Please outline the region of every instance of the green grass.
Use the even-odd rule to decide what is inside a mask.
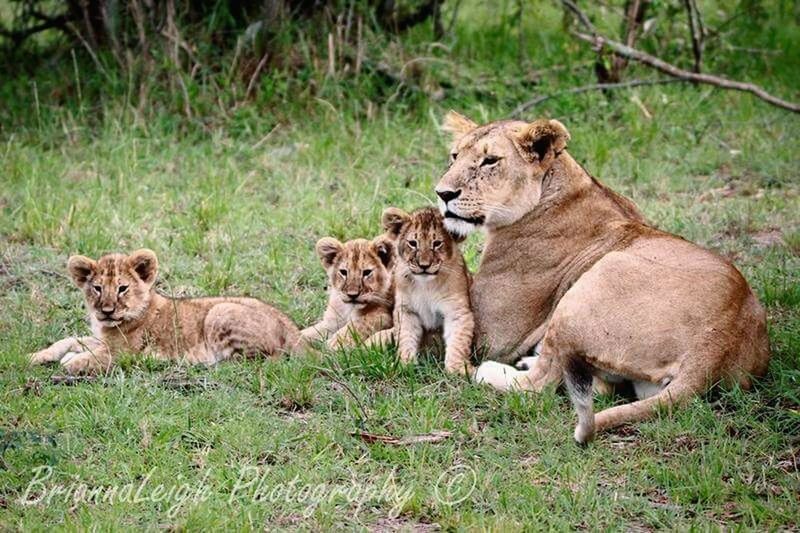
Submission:
[[[571,154],[606,184],[634,199],[653,223],[733,258],[768,309],[773,358],[769,374],[751,391],[716,391],[658,419],[603,435],[585,450],[572,444],[573,411],[563,393],[502,394],[444,374],[440,362],[429,358],[412,368],[401,368],[392,352],[357,350],[306,360],[232,362],[209,369],[125,357],[107,378],[73,386],[53,384],[58,368],[28,368],[25,355],[67,335],[86,331],[81,296],[65,276],[65,260],[72,252],[93,255],[148,246],[160,255],[160,288],[178,295],[247,294],[275,303],[302,326],[319,317],[325,305],[325,278],[312,250],[318,237],[353,238],[377,234],[380,211],[388,205],[411,208],[433,202],[433,186],[444,169],[447,146],[435,123],[452,106],[479,120],[501,118],[528,96],[592,80],[588,71],[547,75],[535,89],[502,84],[520,74],[516,44],[501,44],[506,22],[480,24],[482,9],[466,10],[444,65],[432,64],[426,76],[449,76],[462,63],[461,76],[483,75],[492,94],[456,89],[442,102],[432,103],[412,92],[377,104],[375,116],[367,116],[364,102],[344,82],[327,87],[331,94],[273,105],[256,102],[204,129],[164,110],[136,123],[114,95],[95,104],[57,104],[42,96],[39,108],[15,86],[0,94],[15,94],[14,123],[0,130],[0,511],[1,529],[90,528],[317,528],[668,529],[792,529],[800,524],[798,460],[800,453],[800,181],[798,177],[800,120],[749,96],[688,85],[658,86],[606,96],[589,94],[552,99],[533,114],[560,118],[572,133]],[[719,53],[712,64],[717,70],[759,81],[777,93],[798,99],[798,25],[772,30],[748,35],[748,46],[783,50],[758,62],[748,54]],[[531,14],[524,19],[528,54],[524,68],[586,62],[593,56],[558,32],[558,12],[549,10],[540,26]],[[138,501],[75,501],[61,494],[31,507],[19,504],[40,466],[53,468],[45,487],[143,487]],[[402,437],[442,430],[453,433],[441,442],[397,446],[367,442],[354,432]],[[411,54],[424,49],[422,27],[400,43]],[[465,246],[470,265],[476,266],[481,236],[473,236]],[[631,98],[635,94],[653,117],[649,119]],[[53,80],[41,75],[40,97]],[[598,409],[621,400],[601,397]]]

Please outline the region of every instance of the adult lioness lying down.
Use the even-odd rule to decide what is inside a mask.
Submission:
[[[768,367],[769,349],[764,310],[738,270],[726,260],[690,242],[647,225],[634,203],[601,185],[565,151],[570,134],[558,120],[498,121],[481,126],[452,111],[446,118],[445,129],[454,134],[449,167],[435,188],[449,230],[463,235],[481,226],[487,233],[486,244],[471,290],[477,346],[486,348],[488,359],[477,371],[476,378],[501,389],[539,390],[564,379],[579,418],[574,438],[581,443],[591,440],[597,431],[650,417],[658,405],[682,403],[720,380],[749,388],[751,375],[762,375]],[[592,378],[609,382],[632,381],[639,400],[592,414]],[[541,353],[525,372],[506,365],[529,352],[540,342]]]

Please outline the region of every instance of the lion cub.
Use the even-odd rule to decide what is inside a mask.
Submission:
[[[156,255],[151,250],[141,249],[128,256],[121,254],[108,254],[96,261],[83,256],[71,256],[68,262],[68,270],[76,285],[83,290],[93,336],[66,338],[30,356],[34,364],[60,361],[67,372],[74,373],[90,373],[108,369],[118,354],[124,352],[141,352],[163,358],[184,358],[191,363],[212,364],[231,357],[235,353],[250,355],[258,353],[270,356],[290,351],[300,343],[299,331],[289,318],[274,308],[254,298],[207,297],[203,298],[168,298],[154,289],[158,266]]]
[[[357,239],[342,243],[333,238],[327,237],[318,241],[316,251],[329,278],[329,300],[321,322],[302,330],[301,335],[308,342],[326,340],[330,348],[354,346],[359,338],[366,339],[375,332],[391,327],[393,304],[393,247],[390,240],[381,236],[372,241]]]
[[[387,208],[382,215],[383,226],[388,235],[395,240],[398,259],[395,268],[395,304],[394,326],[392,330],[378,333],[370,342],[385,342],[392,337],[397,339],[399,355],[402,362],[410,362],[416,359],[424,334],[441,331],[445,344],[445,367],[447,371],[471,374],[474,370],[470,362],[471,346],[474,325],[469,296],[469,276],[465,263],[454,239],[444,228],[443,219],[436,208],[419,209],[409,214],[397,208]]]

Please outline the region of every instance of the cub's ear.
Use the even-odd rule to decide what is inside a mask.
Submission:
[[[78,287],[83,288],[88,280],[96,271],[96,262],[90,258],[80,255],[74,255],[69,258],[68,263],[68,271],[74,282]]]
[[[540,162],[544,162],[558,155],[565,149],[570,138],[570,134],[561,122],[555,120],[539,119],[523,127],[518,133],[516,139],[523,151]]]
[[[383,228],[391,238],[396,238],[399,234],[404,224],[410,220],[410,215],[401,209],[393,207],[389,207],[382,212],[382,226]]]
[[[379,236],[372,241],[372,245],[380,260],[386,268],[391,268],[393,264],[395,255],[395,249],[394,242],[389,238],[385,236]]]
[[[441,128],[443,131],[451,134],[454,142],[456,142],[469,132],[477,128],[478,124],[466,117],[452,110],[450,110],[445,116]]]
[[[158,261],[155,253],[148,249],[141,249],[132,253],[127,260],[128,265],[144,283],[152,284],[155,280],[158,269]]]
[[[320,259],[322,264],[325,268],[329,268],[333,263],[336,257],[344,248],[342,242],[330,237],[326,237],[319,240],[316,244],[316,252]]]

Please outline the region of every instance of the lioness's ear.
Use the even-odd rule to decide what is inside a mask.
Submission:
[[[341,242],[331,237],[326,237],[319,240],[316,245],[316,252],[320,259],[322,264],[325,268],[329,268],[333,263],[337,255],[343,250],[343,246]]]
[[[478,127],[478,124],[466,117],[452,110],[451,110],[445,115],[442,126],[442,130],[451,134],[454,142],[458,140],[471,131]]]
[[[128,265],[144,283],[152,284],[155,280],[158,269],[158,261],[155,253],[148,249],[141,249],[132,253],[127,260]]]
[[[456,243],[460,243],[464,241],[468,235],[460,233],[452,232],[445,230],[450,237],[452,241]]]
[[[399,234],[403,225],[410,219],[410,215],[401,209],[393,207],[389,207],[382,212],[382,227],[392,238],[396,238]]]
[[[78,287],[82,288],[90,277],[96,272],[96,262],[89,258],[81,255],[74,255],[69,258],[68,263],[68,271],[74,282]]]
[[[518,134],[516,140],[524,151],[541,162],[547,159],[551,156],[557,156],[565,149],[570,138],[570,134],[561,122],[555,120],[539,119],[523,127]]]
[[[394,259],[395,251],[394,244],[392,240],[384,236],[378,236],[372,242],[373,248],[381,261],[386,268],[391,268]]]

